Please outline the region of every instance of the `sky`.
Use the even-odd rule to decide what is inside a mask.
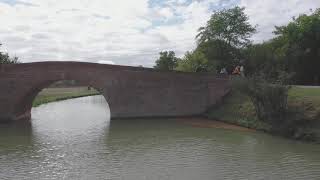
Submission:
[[[263,42],[273,37],[274,26],[284,25],[291,21],[292,17],[304,13],[310,14],[310,9],[320,8],[320,0],[0,0],[0,43],[3,44],[0,51],[7,52],[12,56],[18,56],[21,62],[56,61],[77,61],[136,66],[153,67],[160,51],[173,50],[179,58],[186,52],[194,49],[196,45],[195,38],[198,28],[205,25],[214,11],[236,6],[245,7],[245,13],[249,16],[251,25],[257,25],[258,32],[252,37],[254,43]]]

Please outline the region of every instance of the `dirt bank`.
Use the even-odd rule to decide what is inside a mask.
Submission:
[[[196,127],[207,128],[216,128],[233,130],[251,132],[255,132],[256,130],[243,127],[226,123],[219,121],[211,120],[204,118],[199,117],[196,117],[192,118],[178,118],[177,121]]]

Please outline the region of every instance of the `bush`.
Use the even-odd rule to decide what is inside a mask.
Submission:
[[[234,124],[245,127],[259,130],[264,131],[268,131],[270,128],[268,124],[262,121],[258,120],[258,119],[255,112],[253,103],[251,102],[249,97],[246,95],[238,91],[233,89],[220,103],[210,108],[206,116],[210,119],[220,120],[229,123]]]
[[[259,119],[271,123],[280,119],[284,119],[287,109],[287,103],[288,93],[289,87],[279,84],[272,84],[268,83],[260,77],[246,78],[237,77],[233,79],[233,83],[234,87],[238,89],[243,93],[248,95],[254,105],[256,113]]]
[[[286,118],[282,125],[284,135],[291,138],[303,140],[312,141],[316,140],[316,134],[312,129],[313,124],[317,121],[314,120],[317,119],[317,115],[315,116],[310,116],[310,110],[309,112],[310,105],[304,104],[294,104],[296,105],[291,104],[288,108],[288,110],[286,114]]]
[[[314,140],[315,136],[313,132],[309,130],[312,120],[307,116],[306,111],[307,106],[288,106],[288,92],[291,87],[280,83],[285,81],[279,81],[271,83],[269,82],[261,76],[254,76],[256,77],[246,78],[237,77],[233,78],[233,83],[234,87],[243,93],[249,96],[254,106],[256,114],[259,120],[268,123],[271,127],[271,131],[274,133],[297,139]]]

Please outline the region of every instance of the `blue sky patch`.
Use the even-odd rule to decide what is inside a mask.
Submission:
[[[168,6],[168,3],[173,1],[165,0],[149,0],[149,7],[164,7]],[[179,5],[187,5],[193,2],[191,1],[193,0],[184,0],[186,1],[182,4]],[[177,1],[176,4],[178,4]]]
[[[8,4],[12,6],[14,6],[18,4],[20,4],[28,6],[36,6],[34,4],[30,3],[23,2],[18,0],[0,0],[0,3],[4,3]]]

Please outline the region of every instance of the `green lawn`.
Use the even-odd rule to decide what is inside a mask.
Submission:
[[[299,102],[310,103],[315,109],[320,110],[320,87],[293,87],[289,92],[289,102]]]
[[[87,87],[69,87],[67,88],[47,88],[42,90],[38,95],[33,102],[33,107],[36,107],[42,104],[43,104],[56,101],[64,100],[78,97],[82,97],[87,96],[100,94],[99,92],[92,88],[89,91]]]
[[[266,124],[258,120],[255,114],[254,107],[250,100],[248,96],[244,95],[237,91],[233,90],[223,101],[219,106],[215,107],[208,111],[207,115],[210,119],[219,120],[230,123],[251,128],[263,130],[268,130],[270,127]],[[292,87],[289,92],[289,97],[288,101],[290,105],[298,104],[307,107],[308,113],[311,116],[315,116],[320,113],[320,88],[300,87]]]
[[[289,92],[289,104],[297,104],[301,107],[302,106],[306,108],[304,109],[307,109],[308,116],[309,116],[316,121],[315,122],[313,128],[312,128],[318,135],[320,138],[320,87],[293,87]]]

